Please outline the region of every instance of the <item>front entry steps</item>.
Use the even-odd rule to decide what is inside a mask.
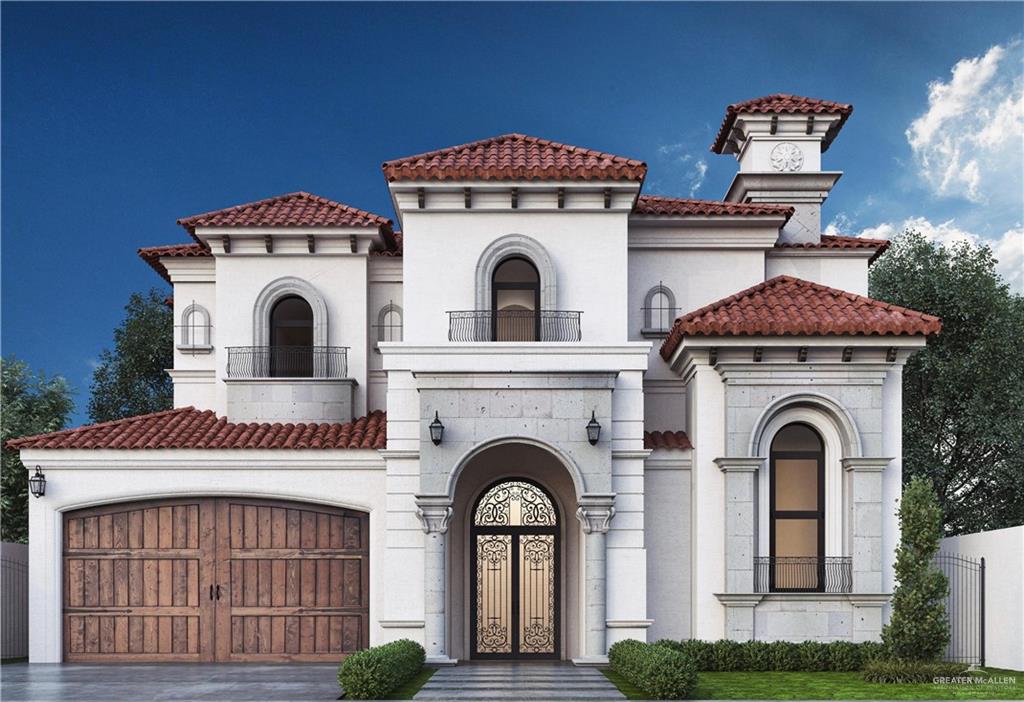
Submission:
[[[439,669],[415,696],[414,700],[449,700],[463,702],[502,700],[561,701],[588,700],[597,701],[626,699],[598,669],[577,667],[567,662],[534,662],[480,663],[472,662]]]

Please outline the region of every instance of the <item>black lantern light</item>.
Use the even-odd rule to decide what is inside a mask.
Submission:
[[[430,438],[434,445],[440,445],[442,441],[444,432],[444,426],[439,418],[437,410],[435,413],[435,417],[429,425]]]
[[[586,427],[587,436],[591,445],[596,445],[600,439],[601,426],[596,419],[595,412],[592,410],[592,416]]]
[[[46,479],[39,466],[36,466],[34,475],[30,477],[28,481],[31,494],[37,498],[42,497],[45,493],[46,483]]]

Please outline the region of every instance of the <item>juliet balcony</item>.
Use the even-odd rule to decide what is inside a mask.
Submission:
[[[852,557],[827,557],[807,556],[791,557],[765,556],[754,558],[754,591],[758,593],[793,592],[850,593],[853,585],[852,564]]]
[[[512,309],[492,310],[449,311],[449,341],[458,342],[577,342],[581,340],[581,311]]]
[[[293,346],[270,345],[228,347],[225,374],[228,420],[235,422],[257,421],[274,423],[345,422],[352,420],[353,397],[356,381],[348,376],[347,347],[323,346]]]

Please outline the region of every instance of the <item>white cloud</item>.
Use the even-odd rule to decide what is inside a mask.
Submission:
[[[964,229],[957,225],[954,219],[935,223],[923,216],[907,218],[901,222],[885,222],[862,230],[855,235],[868,238],[889,239],[906,230],[911,229],[920,233],[927,239],[945,246],[953,246],[962,242],[975,247],[986,245],[990,247],[997,261],[996,270],[1015,293],[1024,294],[1024,227],[1018,225],[1008,230],[996,239],[987,239]],[[850,223],[840,214],[825,230],[825,234],[835,234],[851,230],[843,225]]]
[[[920,176],[936,195],[947,197],[963,197],[975,203],[1003,201],[1019,203],[1023,183],[1024,154],[1024,74],[1019,56],[1021,41],[993,46],[984,55],[960,60],[953,67],[948,81],[935,80],[928,85],[928,109],[910,124],[906,137],[915,157]]]
[[[688,150],[688,143],[674,143],[659,146],[658,151],[659,155],[664,157],[665,166],[662,170],[672,176],[680,179],[687,190],[690,198],[695,197],[705,180],[708,169],[707,160],[702,156],[696,156]]]

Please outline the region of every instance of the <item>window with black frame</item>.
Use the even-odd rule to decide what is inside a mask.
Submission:
[[[540,279],[536,267],[529,261],[523,258],[513,257],[505,260],[495,268],[492,281],[492,305],[491,338],[495,341],[539,341],[541,336],[540,323]]]
[[[312,309],[308,302],[300,296],[285,296],[275,303],[271,311],[270,320],[270,345],[267,351],[268,355],[267,362],[270,377],[314,377],[314,322]]]
[[[770,558],[769,569],[770,591],[822,591],[825,585],[824,558],[825,525],[824,494],[824,445],[818,433],[806,424],[795,423],[783,427],[773,438],[770,456]]]

